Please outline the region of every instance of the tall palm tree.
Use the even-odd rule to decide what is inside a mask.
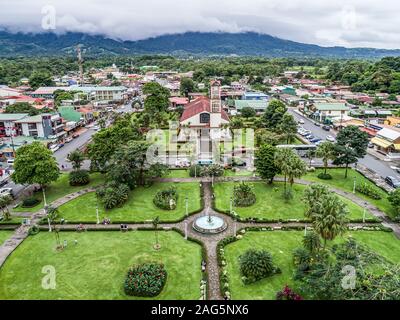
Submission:
[[[59,212],[57,208],[49,206],[47,209],[47,217],[50,225],[52,225],[52,229],[55,235],[56,241],[56,245],[57,249],[60,248],[61,248],[61,243],[59,235],[59,230],[56,226],[56,224]]]
[[[323,248],[325,249],[327,241],[331,241],[338,235],[342,234],[347,229],[347,225],[348,219],[347,220],[348,210],[346,204],[342,201],[339,198],[336,194],[331,193],[323,196],[320,200],[321,204],[320,209],[313,213],[311,216],[313,227],[316,232],[320,234],[320,235],[324,241],[324,245]]]
[[[324,165],[324,173],[326,176],[327,172],[328,162],[330,160],[335,160],[334,144],[328,141],[325,141],[319,145],[316,151],[316,153],[317,157],[321,157],[323,161]]]
[[[279,148],[275,154],[275,163],[276,165],[284,175],[284,189],[286,194],[287,188],[287,182],[289,182],[291,187],[292,187],[295,178],[299,178],[306,173],[306,166],[304,162],[300,158],[292,149],[288,148]]]
[[[75,170],[79,170],[81,167],[82,163],[85,159],[84,153],[77,149],[76,149],[69,154],[67,158],[72,164],[73,169]]]

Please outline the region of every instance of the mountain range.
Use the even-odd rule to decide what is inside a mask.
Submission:
[[[392,50],[382,49],[364,48],[325,47],[285,40],[269,35],[251,32],[239,33],[229,33],[217,32],[213,33],[191,32],[176,34],[164,35],[137,41],[125,41],[112,39],[99,35],[92,35],[71,32],[59,35],[52,33],[13,33],[6,31],[0,31],[0,56],[46,56],[75,54],[75,46],[81,43],[84,54],[89,56],[108,55],[127,55],[164,54],[180,56],[210,56],[214,55],[225,56],[233,55],[244,56],[289,57],[326,57],[349,58],[380,58],[386,56],[400,56],[400,49]]]

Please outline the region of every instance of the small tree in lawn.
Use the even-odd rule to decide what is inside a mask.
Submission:
[[[5,195],[0,197],[0,207],[3,213],[3,218],[6,222],[7,221],[11,219],[11,215],[8,207],[12,202],[13,200],[11,196],[9,195]]]
[[[57,180],[60,174],[58,166],[52,152],[48,149],[40,142],[33,142],[33,143],[21,146],[17,151],[14,166],[14,172],[11,177],[14,182],[20,184],[39,184],[43,191],[44,204],[47,205],[45,194],[45,186]]]
[[[275,176],[275,175],[279,173],[279,169],[275,162],[276,147],[267,144],[263,144],[256,152],[256,159],[255,164],[257,172],[261,178],[267,180],[271,184]]]
[[[349,164],[355,163],[359,160],[357,159],[365,156],[368,144],[368,134],[362,131],[356,126],[348,126],[340,131],[336,138],[335,151],[335,160],[332,162],[337,165],[346,165],[345,178],[347,178],[348,168]]]
[[[158,232],[158,226],[160,222],[158,215],[157,217],[156,217],[152,220],[152,224],[155,230],[155,236],[156,242],[154,246],[154,249],[159,250],[161,247],[160,243],[159,245]]]
[[[285,138],[287,144],[294,140],[295,137],[297,132],[297,123],[292,115],[288,113],[285,113],[279,125],[278,126],[278,132],[280,132]]]
[[[80,169],[85,158],[84,154],[78,149],[72,152],[68,155],[68,159],[71,163],[74,170],[78,170]]]
[[[327,177],[327,173],[328,161],[331,160],[335,160],[335,148],[334,144],[328,141],[321,143],[318,147],[316,151],[316,156],[322,158],[324,165],[324,176]]]
[[[56,226],[58,215],[59,213],[57,208],[50,206],[47,211],[47,216],[49,224],[50,226],[51,224],[56,240],[56,247],[57,249],[61,249],[62,248],[59,234],[59,230]]]

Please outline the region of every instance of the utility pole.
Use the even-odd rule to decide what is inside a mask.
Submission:
[[[79,70],[80,86],[83,86],[84,79],[83,78],[83,61],[81,52],[80,45],[77,45],[76,48],[77,52],[77,56],[78,60]]]

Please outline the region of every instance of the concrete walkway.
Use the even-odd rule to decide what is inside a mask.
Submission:
[[[169,223],[159,224],[161,229],[169,230],[173,228],[179,229],[183,234],[187,229],[187,236],[201,241],[206,249],[207,257],[207,264],[206,268],[208,276],[208,298],[212,300],[219,300],[223,299],[220,290],[219,273],[219,269],[217,258],[217,243],[226,237],[235,235],[235,231],[248,227],[271,227],[279,230],[282,226],[289,227],[304,227],[309,224],[300,222],[286,223],[276,223],[236,222],[229,216],[216,212],[212,208],[212,179],[214,182],[231,181],[261,181],[260,177],[221,177],[216,179],[206,178],[168,178],[158,179],[158,181],[169,182],[201,182],[202,184],[204,199],[204,208],[202,212],[190,216],[178,223]],[[383,225],[392,229],[397,237],[400,238],[400,229],[399,225],[393,222],[381,211],[373,205],[351,193],[331,187],[330,190],[367,209],[371,214],[383,221]],[[193,228],[193,224],[196,218],[210,214],[223,218],[227,224],[226,230],[216,235],[206,235],[196,232]],[[29,226],[20,226],[11,237],[4,244],[0,246],[0,268],[8,257],[28,235]],[[86,193],[95,191],[95,189],[89,188],[65,196],[51,203],[52,206],[58,207]],[[86,224],[85,226],[86,230],[102,229],[107,230],[119,230],[119,225]],[[32,220],[32,224],[38,223],[45,214],[43,209],[33,213],[29,213]],[[152,228],[152,224],[128,224],[129,230],[135,230],[139,228]],[[60,230],[76,230],[76,225],[64,224],[66,225],[59,225]],[[314,183],[306,180],[295,180],[296,184],[309,185]],[[362,227],[370,224],[356,223],[350,223],[349,226],[356,227]],[[282,178],[276,178],[275,181],[283,181]],[[22,216],[28,215],[28,213],[18,213]],[[47,229],[47,226],[41,226],[42,229]]]

